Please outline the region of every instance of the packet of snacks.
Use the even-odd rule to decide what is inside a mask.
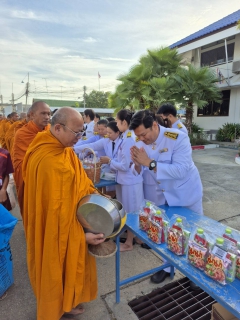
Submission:
[[[201,269],[199,270],[204,270],[207,256],[207,252],[208,252],[207,248],[197,244],[195,241],[189,240],[188,249],[188,261],[195,267]]]
[[[151,212],[152,208],[154,205],[154,203],[150,201],[144,199],[141,205],[139,215],[139,228],[144,231],[148,231],[149,227],[149,225],[151,217]]]
[[[240,278],[240,232],[234,229],[222,225],[222,234],[223,238],[228,240],[230,241],[230,245],[228,247],[228,251],[231,253],[236,254],[237,258],[236,265],[236,276],[239,280]]]
[[[236,278],[240,279],[240,244],[238,241],[237,248],[237,254],[236,269]]]
[[[174,214],[170,221],[170,227],[168,228],[167,237],[167,243],[168,249],[178,255],[182,255],[186,254],[187,250],[188,242],[190,236],[190,232],[188,229],[190,228],[186,221],[185,217],[179,216]]]
[[[210,243],[214,243],[214,240],[209,238],[211,238],[211,234],[208,233],[207,230],[202,229],[200,226],[196,225],[193,230],[191,237],[188,244],[188,260],[192,265],[201,270],[204,270],[208,253],[208,248],[209,250]]]
[[[148,236],[148,238],[157,244],[161,244],[162,242],[163,227],[158,223],[152,220],[150,220],[149,224],[149,228],[147,232]]]
[[[149,227],[147,231],[149,239],[158,244],[164,243],[165,241],[165,236],[164,229],[166,228],[165,226],[169,224],[169,220],[165,213],[165,210],[162,209],[156,206],[152,206],[151,211],[151,215],[149,223]]]
[[[222,238],[217,238],[215,244],[209,253],[207,257],[206,264],[204,272],[209,276],[220,283],[225,285],[227,282],[231,282],[235,280],[236,266],[237,256],[234,254],[227,251],[231,245],[230,240]]]

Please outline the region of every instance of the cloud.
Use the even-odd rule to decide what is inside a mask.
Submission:
[[[45,15],[37,14],[33,11],[32,11],[14,10],[10,12],[10,16],[13,18],[22,19],[32,20],[48,22],[56,22],[56,19],[52,19],[49,17]]]
[[[87,37],[87,38],[81,40],[84,42],[90,43],[94,43],[98,41],[97,40],[91,37]]]

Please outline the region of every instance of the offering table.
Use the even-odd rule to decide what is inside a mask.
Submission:
[[[127,216],[126,224],[121,233],[128,230],[135,234],[138,238],[148,245],[157,253],[164,258],[168,260],[168,263],[142,273],[131,277],[124,280],[120,280],[120,255],[119,246],[120,234],[116,237],[116,242],[118,249],[116,255],[116,303],[120,303],[120,287],[134,281],[147,276],[163,269],[171,265],[171,277],[173,280],[174,274],[174,266],[183,274],[200,287],[230,312],[240,319],[240,280],[236,279],[231,283],[224,285],[222,285],[209,277],[203,272],[191,265],[188,261],[186,255],[179,256],[170,251],[167,247],[166,243],[161,244],[157,244],[153,242],[148,238],[147,233],[139,229],[138,215],[129,213]],[[218,222],[205,216],[198,215],[190,210],[182,207],[177,207],[159,206],[164,209],[169,219],[175,214],[185,217],[188,223],[192,226],[195,222],[204,229],[204,227],[210,227],[216,232],[220,225]]]

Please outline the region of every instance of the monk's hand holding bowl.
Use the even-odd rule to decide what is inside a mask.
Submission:
[[[105,241],[104,234],[94,234],[89,232],[85,234],[86,240],[87,243],[93,245],[97,245],[104,242]]]

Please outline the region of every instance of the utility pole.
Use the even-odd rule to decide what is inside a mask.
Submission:
[[[0,111],[3,115],[4,114],[3,101],[3,97],[4,96],[0,95],[1,104]]]
[[[14,103],[14,99],[13,86],[13,82],[12,84],[12,112],[15,112],[16,110]]]
[[[25,112],[27,111],[27,103],[29,91],[29,72],[28,74],[28,81],[26,85],[26,94],[25,92],[26,96],[26,101],[24,113]]]
[[[84,109],[86,106],[86,93],[87,87],[85,86],[83,86],[83,91],[84,91],[83,95]]]
[[[41,79],[45,79],[46,85],[46,89],[48,94],[48,87],[47,82],[47,78],[43,78]]]

